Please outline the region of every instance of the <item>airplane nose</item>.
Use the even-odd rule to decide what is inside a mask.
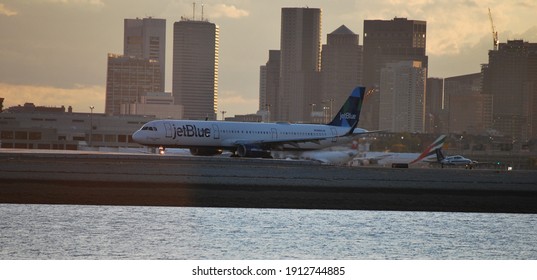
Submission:
[[[133,141],[139,143],[141,139],[140,131],[137,131],[133,133],[132,136]]]

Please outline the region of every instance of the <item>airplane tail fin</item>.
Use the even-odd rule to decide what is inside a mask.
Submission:
[[[415,159],[408,164],[412,164],[420,161],[429,156],[436,154],[438,159],[438,153],[443,156],[440,150],[442,147],[445,141],[446,137],[446,135],[442,135],[439,137],[431,144]]]
[[[356,87],[341,108],[332,121],[327,125],[346,127],[350,128],[350,134],[354,129],[358,123],[362,105],[365,94],[365,87]]]
[[[439,162],[441,162],[445,157],[442,152],[441,149],[442,148],[439,148],[435,150],[438,163]]]

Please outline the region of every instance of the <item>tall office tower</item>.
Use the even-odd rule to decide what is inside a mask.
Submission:
[[[381,130],[388,130],[392,132],[405,132],[420,133],[424,132],[424,122],[426,95],[425,97],[426,69],[421,66],[421,61],[400,61],[402,62],[388,63],[381,71],[380,87],[384,90],[380,90],[380,116],[379,125]]]
[[[219,28],[216,24],[203,20],[189,20],[184,18],[180,21],[174,23],[173,62],[173,79],[172,92],[175,99],[175,104],[179,104],[184,106],[184,119],[208,119],[215,120],[217,113],[219,45]]]
[[[493,50],[489,51],[489,65],[483,68],[484,77],[483,86],[483,93],[492,95],[493,101],[493,128],[498,131],[501,135],[512,137],[513,142],[518,142],[525,141],[537,135],[536,131],[532,130],[536,125],[535,120],[537,96],[537,43],[530,43],[519,40],[513,40],[506,43],[500,43],[498,50]]]
[[[427,78],[426,85],[426,94],[425,119],[425,132],[437,134],[442,133],[447,133],[447,114],[443,111],[444,105],[444,79],[440,78]]]
[[[534,46],[528,53],[528,86],[531,86],[531,89],[529,90],[530,98],[530,126],[529,139],[537,139],[537,50]]]
[[[166,35],[166,19],[157,19],[149,17],[149,18],[124,19],[124,56],[133,56],[141,58],[156,60],[160,63],[161,82],[161,87],[164,88],[165,80],[165,57]]]
[[[269,50],[269,59],[265,65],[261,66],[260,70],[260,90],[259,111],[265,112],[267,117],[265,120],[269,122],[272,118],[271,116],[278,116],[278,106],[276,106],[279,94],[280,78],[280,50]]]
[[[386,64],[401,61],[420,61],[423,68],[428,69],[428,58],[426,55],[426,21],[412,20],[408,20],[405,18],[395,18],[392,20],[364,20],[363,44],[364,54],[363,69],[364,85],[368,87],[379,87],[380,83],[380,74],[381,70]],[[379,104],[380,100],[378,94],[373,94],[364,104],[363,113],[364,127],[371,129],[378,129],[379,113]]]
[[[362,84],[362,46],[359,45],[359,36],[353,32],[344,25],[341,25],[338,29],[327,35],[327,44],[322,47],[321,63],[322,67],[321,73],[322,79],[322,93],[321,98],[325,103],[323,107],[329,107],[330,116],[326,119],[332,119],[337,112],[333,110],[343,104],[353,89],[357,86]]]
[[[266,93],[266,75],[267,77],[266,69],[266,65],[262,65],[260,66],[259,87],[259,98],[258,111],[266,111],[266,103],[267,105],[266,98],[267,100]]]
[[[320,65],[321,35],[321,10],[317,8],[282,8],[281,23],[281,37],[280,48],[281,52],[280,79],[280,94],[277,104],[275,119],[280,121],[303,122],[311,122],[314,104],[320,104]]]
[[[444,89],[446,109],[448,113],[448,133],[456,133],[461,134],[465,133],[477,135],[484,134],[491,124],[491,112],[492,100],[491,96],[482,94],[482,73],[475,73],[466,75],[451,77],[445,79],[445,89]]]
[[[108,54],[107,78],[106,85],[106,90],[105,113],[112,115],[120,115],[121,104],[128,104],[140,102],[142,96],[149,92],[159,92],[163,91],[161,80],[160,66],[158,61],[131,56],[125,56],[113,54]]]

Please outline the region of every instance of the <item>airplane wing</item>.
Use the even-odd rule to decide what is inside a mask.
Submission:
[[[391,156],[394,155],[391,153],[386,153],[381,155],[369,156],[359,157],[357,158],[363,160],[376,161],[381,160]]]
[[[381,132],[386,132],[386,130],[371,130],[371,131],[363,129],[355,129],[357,130],[353,131],[351,135],[355,136],[364,135],[373,134]]]
[[[358,129],[352,128],[346,133],[341,135],[320,137],[318,138],[291,139],[280,139],[268,140],[252,141],[244,139],[239,139],[235,140],[230,144],[237,145],[245,144],[248,145],[266,145],[272,148],[280,147],[284,145],[288,145],[299,148],[298,144],[302,143],[306,143],[321,144],[320,141],[329,139],[337,137],[337,138],[348,137],[355,137],[361,135],[371,134],[384,131],[385,130],[380,130],[370,131],[363,129]]]
[[[253,141],[245,139],[240,139],[230,140],[230,144],[235,146],[240,145],[258,145],[273,149],[281,147],[285,145],[289,145],[298,148],[300,143],[308,143],[321,144],[320,141],[328,139],[335,137],[348,137],[346,136],[334,136],[330,137],[311,138],[305,139],[285,139],[263,140]]]

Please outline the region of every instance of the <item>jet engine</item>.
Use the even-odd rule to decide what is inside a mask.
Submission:
[[[271,158],[271,153],[269,149],[263,147],[258,145],[241,144],[237,146],[236,154],[240,157],[250,157]]]

